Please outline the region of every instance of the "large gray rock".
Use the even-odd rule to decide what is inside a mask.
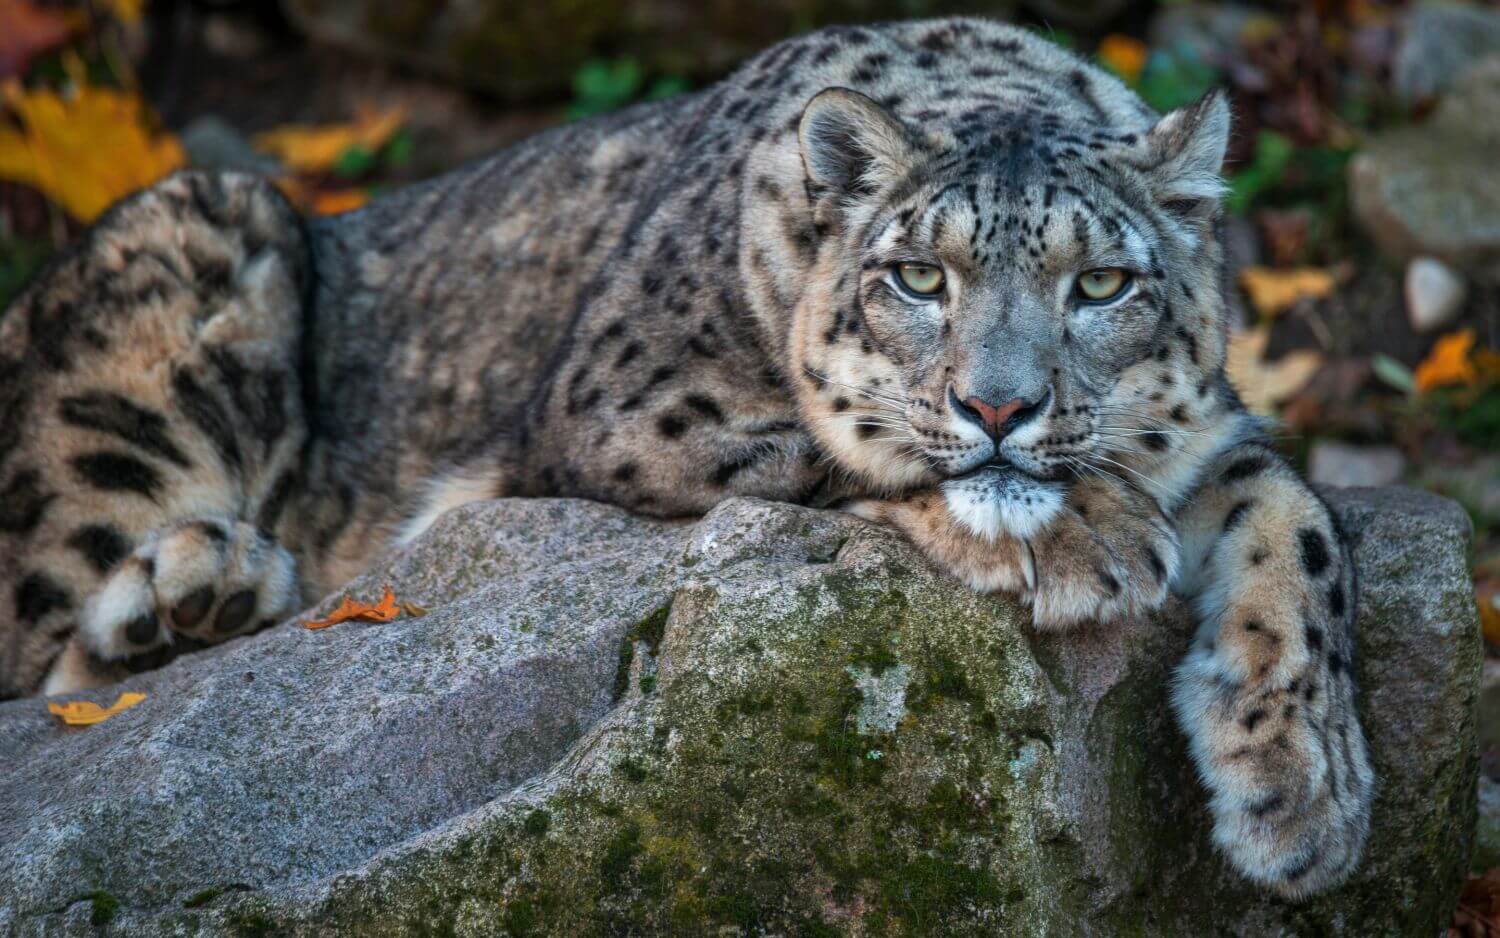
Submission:
[[[1413,6],[1405,16],[1392,64],[1392,85],[1400,97],[1409,104],[1417,104],[1435,97],[1445,91],[1473,64],[1488,55],[1500,53],[1500,13],[1478,4],[1448,0],[1428,1]]]
[[[1353,208],[1365,231],[1391,256],[1402,261],[1426,254],[1487,280],[1500,279],[1500,175],[1495,168],[1495,154],[1500,151],[1500,54],[1495,54],[1468,68],[1443,97],[1435,114],[1423,124],[1378,133],[1350,163],[1349,178]]]
[[[1234,877],[1208,844],[1204,799],[1167,709],[1167,681],[1192,632],[1180,606],[1148,622],[1048,638],[1032,634],[1012,600],[973,595],[940,576],[895,535],[841,515],[748,500],[727,502],[697,524],[667,525],[581,501],[498,501],[447,514],[418,544],[349,586],[372,598],[384,583],[431,610],[426,617],[308,632],[292,624],[178,661],[127,683],[149,699],[97,727],[63,729],[36,699],[0,704],[0,933],[7,934],[743,934],[1435,934],[1447,920],[1473,842],[1476,766],[1473,715],[1481,652],[1465,559],[1468,518],[1449,502],[1397,489],[1328,493],[1356,546],[1363,581],[1359,670],[1365,719],[1381,781],[1367,861],[1348,886],[1297,906],[1268,898]]]

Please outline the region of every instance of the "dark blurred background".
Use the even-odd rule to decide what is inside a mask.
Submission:
[[[999,17],[1034,29],[1118,74],[1159,110],[1185,105],[1216,84],[1229,88],[1235,113],[1226,229],[1236,310],[1231,370],[1252,408],[1282,419],[1286,446],[1316,481],[1331,484],[1411,483],[1455,497],[1469,510],[1476,527],[1475,581],[1488,639],[1500,646],[1500,3],[1334,0],[1306,3],[1086,0],[280,0],[0,0],[0,304],[113,201],[181,166],[246,169],[268,175],[307,213],[351,212],[389,187],[436,174],[550,125],[701,88],[773,41],[827,24],[962,13]],[[1500,665],[1486,692],[1489,773],[1500,779]],[[1480,849],[1483,867],[1500,866],[1500,810],[1492,850]]]

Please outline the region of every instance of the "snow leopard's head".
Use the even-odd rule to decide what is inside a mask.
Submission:
[[[1128,473],[1147,463],[1172,459],[1208,411],[1221,409],[1232,395],[1223,381],[1224,307],[1217,225],[1230,111],[1218,92],[1158,119],[1137,102],[1109,122],[1081,107],[1073,111],[975,106],[934,127],[912,126],[859,92],[833,87],[812,98],[799,122],[800,153],[819,252],[795,315],[793,350],[801,370],[800,399],[820,440],[846,465],[876,484],[895,488],[963,475],[988,465],[1011,465],[1040,480],[1087,472]],[[1111,78],[1113,94],[1131,94]]]

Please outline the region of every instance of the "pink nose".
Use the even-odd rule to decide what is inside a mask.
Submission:
[[[1000,436],[1007,421],[1027,404],[1022,398],[1015,398],[997,407],[987,403],[976,397],[970,397],[964,400],[964,404],[980,415],[986,432],[993,436]]]

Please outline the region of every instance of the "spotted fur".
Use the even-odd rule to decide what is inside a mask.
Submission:
[[[1351,687],[1354,573],[1331,515],[1258,439],[1224,374],[1225,320],[1217,216],[1229,112],[1220,95],[1160,117],[1112,77],[1027,32],[980,20],[953,19],[819,31],[771,48],[707,91],[552,130],[483,162],[381,199],[362,211],[303,225],[267,183],[240,175],[181,174],[117,206],[0,317],[0,635],[0,696],[76,690],[258,627],[357,574],[381,548],[415,537],[448,507],[491,496],[586,496],[662,517],[698,514],[733,494],[832,505],[896,526],[972,587],[1020,593],[1043,629],[1144,613],[1175,588],[1195,596],[1203,627],[1179,674],[1173,700],[1208,790],[1218,843],[1243,874],[1293,897],[1339,882],[1360,857],[1373,785]],[[1103,267],[1130,270],[1129,288],[1108,302],[1082,303],[1072,291],[1079,273]],[[942,290],[917,297],[894,278],[903,261],[942,268]]]

